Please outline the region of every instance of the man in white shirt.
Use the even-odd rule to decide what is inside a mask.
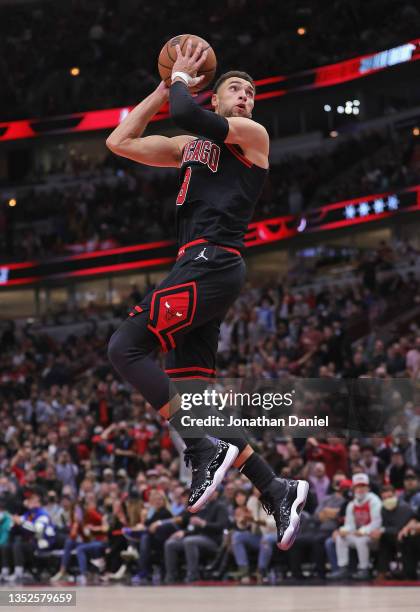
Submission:
[[[363,473],[355,473],[352,479],[352,485],[355,498],[347,505],[344,524],[335,534],[336,551],[339,569],[330,575],[330,579],[337,580],[349,578],[349,548],[356,548],[358,561],[358,571],[351,576],[357,580],[368,580],[370,576],[369,571],[369,558],[370,548],[374,541],[370,534],[381,527],[382,522],[381,511],[382,503],[380,498],[370,491],[368,475]]]

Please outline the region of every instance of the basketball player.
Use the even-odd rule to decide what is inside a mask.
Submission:
[[[178,257],[169,275],[135,307],[128,318],[111,337],[108,350],[110,360],[120,375],[137,388],[150,404],[180,432],[180,385],[188,379],[210,379],[214,377],[220,324],[245,282],[245,265],[241,254],[244,236],[268,172],[269,137],[264,127],[251,119],[254,104],[255,86],[251,77],[244,72],[234,71],[223,74],[215,84],[212,102],[215,112],[205,110],[196,104],[189,90],[202,80],[195,75],[207,57],[199,43],[194,52],[189,39],[184,56],[178,44],[170,89],[162,82],[153,93],[132,110],[107,139],[106,144],[115,153],[142,164],[181,168],[181,184],[176,203],[177,221]],[[188,509],[194,513],[202,508],[232,465],[240,469],[261,492],[261,500],[267,512],[274,515],[277,526],[279,548],[286,550],[292,545],[299,527],[300,513],[305,503],[308,490],[308,482],[277,478],[269,465],[256,453],[242,436],[215,441],[203,432],[198,439],[184,435],[186,463],[191,462],[193,472]],[[169,98],[171,118],[179,127],[195,136],[183,135],[170,138],[158,135],[142,137],[148,122]],[[151,359],[150,354],[158,346],[168,353],[165,372]],[[176,381],[177,393],[170,378]]]

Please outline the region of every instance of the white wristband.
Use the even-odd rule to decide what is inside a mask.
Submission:
[[[186,73],[181,71],[176,71],[172,73],[171,78],[171,83],[173,83],[175,78],[179,77],[180,78],[184,81],[187,86],[189,86],[190,82],[192,81],[192,77]]]

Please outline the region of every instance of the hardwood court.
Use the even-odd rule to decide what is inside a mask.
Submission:
[[[134,587],[122,586],[94,587],[61,587],[53,590],[76,590],[77,608],[64,608],[78,612],[184,612],[188,610],[196,612],[232,612],[237,609],[243,612],[393,612],[409,612],[420,609],[420,587],[331,586],[325,587],[255,587],[203,587]],[[60,608],[54,607],[37,607],[36,610],[49,612]]]

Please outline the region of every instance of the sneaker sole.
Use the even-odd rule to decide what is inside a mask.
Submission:
[[[213,482],[206,490],[200,498],[194,505],[187,508],[190,513],[195,513],[201,510],[211,496],[222,482],[226,473],[230,468],[236,459],[239,453],[239,449],[235,446],[230,444],[223,462],[215,473]]]
[[[280,542],[277,543],[277,547],[281,550],[286,551],[293,545],[299,530],[300,524],[300,515],[305,505],[309,489],[309,483],[305,481],[299,480],[296,494],[296,498],[292,505],[289,524]]]

